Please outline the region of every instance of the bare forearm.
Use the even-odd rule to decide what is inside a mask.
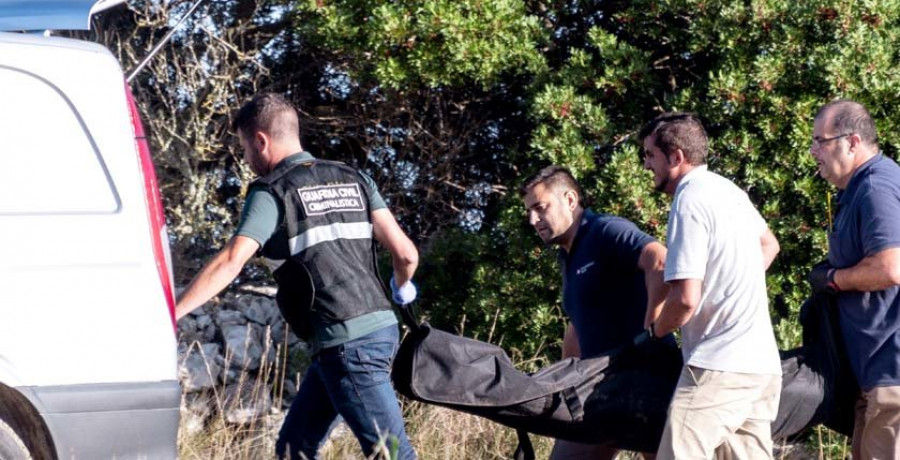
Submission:
[[[576,357],[581,357],[577,334],[572,323],[569,323],[565,332],[563,342],[562,357],[563,359]]]
[[[669,291],[669,287],[664,280],[664,274],[666,253],[666,249],[661,243],[653,242],[645,246],[641,254],[638,265],[645,275],[645,286],[647,294],[647,302],[644,326],[648,326],[657,319],[659,315]]]
[[[259,247],[259,243],[250,238],[242,236],[236,236],[230,240],[226,246],[209,261],[181,294],[176,305],[176,320],[196,309],[222,290],[237,277],[244,265]]]
[[[681,302],[671,302],[667,301],[659,316],[656,320],[654,326],[654,331],[657,336],[661,337],[676,330],[688,322],[693,315],[694,308]]]
[[[391,254],[394,280],[397,286],[401,286],[412,278],[418,266],[418,252],[414,244],[399,226],[392,213],[385,208],[373,211],[372,216],[374,236]]]
[[[688,322],[692,317],[699,303],[702,281],[691,279],[673,281],[661,312],[654,324],[654,331],[656,336],[661,337],[679,328]]]
[[[647,305],[645,317],[645,322],[644,326],[647,327],[657,319],[660,315],[666,299],[669,290],[668,286],[663,280],[663,274],[661,270],[660,272],[645,272],[645,282],[647,290]]]
[[[224,262],[217,257],[204,267],[181,294],[178,299],[176,306],[176,319],[179,319],[202,305],[226,287],[235,279],[240,272],[242,266],[234,267]]]
[[[891,248],[865,258],[856,265],[845,269],[837,269],[834,274],[834,281],[842,291],[880,291],[900,283],[900,248]]]
[[[403,285],[413,277],[418,265],[418,253],[411,241],[409,243],[409,248],[403,253],[398,255],[392,256],[392,261],[395,283],[399,286]]]

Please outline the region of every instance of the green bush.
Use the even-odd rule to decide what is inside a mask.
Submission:
[[[499,343],[525,358],[556,358],[563,329],[555,251],[544,248],[528,226],[516,190],[524,176],[551,162],[569,165],[593,200],[594,210],[624,215],[658,238],[664,238],[668,199],[652,191],[649,176],[641,169],[636,134],[644,123],[661,111],[688,110],[702,115],[711,138],[710,167],[744,187],[780,240],[782,251],[768,275],[773,320],[781,347],[798,345],[797,311],[808,291],[803,278],[810,266],[824,256],[832,188],[815,176],[815,164],[808,152],[813,115],[819,106],[836,97],[853,98],[869,107],[878,124],[885,153],[897,157],[900,97],[900,0],[633,0],[566,2],[543,0],[308,0],[298,3],[273,0],[208,18],[254,39],[252,54],[268,73],[242,67],[242,76],[264,88],[287,92],[300,106],[307,148],[323,157],[343,159],[371,173],[400,219],[422,249],[422,309],[437,325]],[[205,257],[228,232],[190,236],[199,212],[185,213],[180,207],[183,191],[194,185],[163,188],[178,237],[174,244],[181,275],[191,275],[191,258]],[[238,203],[212,193],[202,209],[215,211],[220,224],[223,209],[238,210]],[[208,163],[221,173],[232,164],[230,149],[221,149]],[[139,93],[143,109],[166,106],[151,93]],[[234,173],[201,176],[235,189]],[[154,146],[168,146],[164,129],[153,134]],[[286,31],[274,19],[294,22]],[[227,116],[219,115],[215,126],[224,126]],[[283,4],[297,7],[282,16]]]

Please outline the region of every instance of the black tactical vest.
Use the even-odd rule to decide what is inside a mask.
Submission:
[[[286,261],[273,273],[278,286],[277,301],[283,315],[298,336],[307,339],[311,336],[313,319],[328,325],[372,312],[391,309],[384,286],[378,273],[368,192],[357,171],[341,163],[319,160],[311,160],[298,163],[280,164],[270,173],[253,184],[267,188],[284,206],[284,218],[274,234],[262,248],[262,254],[267,258]]]

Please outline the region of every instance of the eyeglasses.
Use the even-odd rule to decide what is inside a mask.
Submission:
[[[811,143],[813,147],[819,147],[826,143],[852,135],[854,133],[846,133],[827,138],[813,137]]]

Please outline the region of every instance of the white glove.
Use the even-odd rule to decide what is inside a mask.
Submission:
[[[392,298],[395,303],[401,305],[406,305],[414,301],[417,296],[417,289],[410,279],[401,286],[397,288],[394,277],[390,278],[390,285],[392,292]]]

